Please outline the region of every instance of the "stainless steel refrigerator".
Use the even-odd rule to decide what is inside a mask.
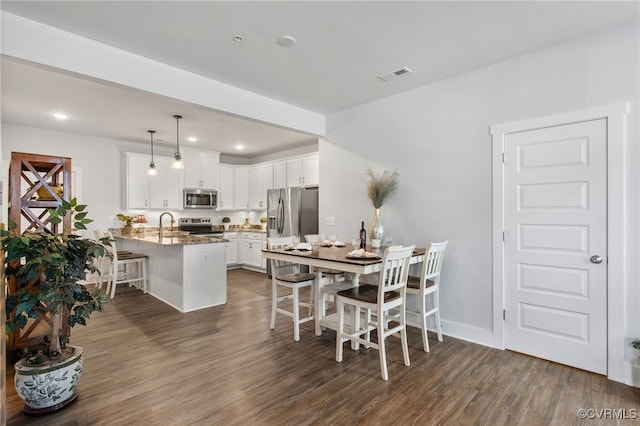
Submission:
[[[299,237],[300,241],[304,241],[304,234],[318,234],[318,187],[314,188],[284,188],[268,190],[267,197],[267,215],[268,219],[267,228],[267,237],[285,237],[292,236]],[[267,272],[270,277],[270,263],[267,266]]]

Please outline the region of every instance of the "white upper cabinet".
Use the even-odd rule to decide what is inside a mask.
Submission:
[[[290,187],[315,186],[319,185],[319,159],[318,155],[314,155],[291,159],[286,161],[286,166],[287,186]]]
[[[234,168],[235,176],[235,189],[234,206],[236,210],[244,210],[249,209],[249,167],[243,166],[237,166]]]
[[[268,190],[273,188],[273,180],[274,174],[273,163],[252,166],[249,171],[249,208],[253,210],[266,210],[267,206],[267,202],[266,199]]]
[[[219,152],[190,149],[183,149],[184,173],[184,186],[188,188],[203,188],[220,190]]]
[[[147,173],[150,160],[149,156],[140,154],[126,153],[125,158],[125,186],[124,190],[125,198],[124,209],[128,210],[135,209],[146,209],[150,208],[149,201],[149,177]]]
[[[150,187],[150,209],[161,209],[182,210],[183,206],[182,197],[184,185],[184,169],[175,169],[171,167],[174,159],[167,157],[155,157],[155,161],[157,174],[149,177]]]
[[[220,188],[218,194],[218,210],[233,210],[234,208],[235,185],[234,166],[224,164],[220,164]]]
[[[283,188],[287,187],[287,161],[280,161],[273,163],[273,188]]]
[[[153,176],[147,175],[150,159],[148,155],[133,153],[126,153],[126,186],[125,190],[126,196],[126,209],[161,209],[182,210],[182,193],[184,185],[184,169],[171,169],[173,158],[156,156],[154,160],[156,167],[157,174]]]

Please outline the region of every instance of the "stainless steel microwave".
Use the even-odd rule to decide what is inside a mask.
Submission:
[[[185,188],[184,190],[183,205],[184,209],[213,209],[217,208],[217,191],[212,189],[207,189]]]

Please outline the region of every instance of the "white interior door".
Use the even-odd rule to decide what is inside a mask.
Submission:
[[[511,134],[505,136],[505,239],[505,272],[506,348],[602,374],[607,373],[607,268],[606,191],[607,161],[606,120],[602,119]]]

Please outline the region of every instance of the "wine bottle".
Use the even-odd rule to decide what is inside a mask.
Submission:
[[[364,225],[364,220],[361,225],[361,228],[359,232],[360,240],[360,248],[362,249],[366,249],[366,231]]]

